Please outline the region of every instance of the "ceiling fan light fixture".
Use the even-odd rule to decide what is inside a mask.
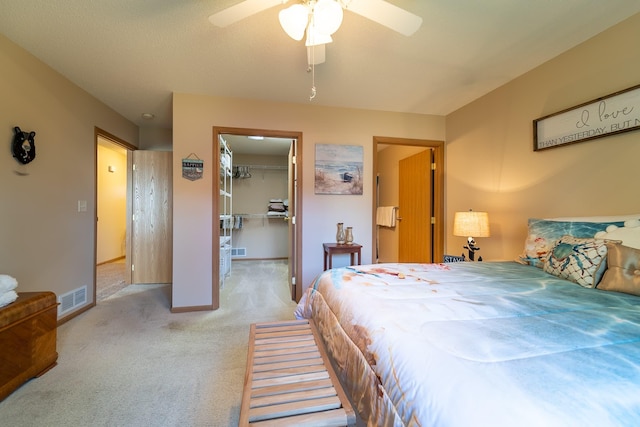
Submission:
[[[343,10],[341,5],[335,0],[318,0],[313,9],[313,22],[318,32],[329,35],[331,35],[339,29],[343,19]]]
[[[333,41],[331,35],[319,32],[313,22],[308,25],[307,31],[307,38],[305,43],[307,47],[320,45],[330,43]]]
[[[294,40],[299,41],[303,38],[309,19],[309,9],[305,6],[301,4],[294,4],[288,8],[284,9],[279,12],[279,21],[284,31]]]
[[[311,67],[325,62],[325,50],[324,45],[319,45],[315,46],[307,46],[307,62],[310,68]]]

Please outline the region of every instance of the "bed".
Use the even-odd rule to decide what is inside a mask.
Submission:
[[[602,222],[585,232],[572,221],[553,221],[554,233],[538,233],[530,220],[528,240],[537,240],[532,253],[528,242],[517,262],[471,262],[444,264],[378,264],[331,269],[319,275],[307,290],[297,308],[296,317],[314,319],[346,389],[364,422],[370,425],[421,426],[531,426],[640,425],[640,253],[633,237],[640,232],[640,219],[629,222]],[[542,249],[540,239],[549,241],[547,247]],[[572,234],[557,223],[565,222]]]

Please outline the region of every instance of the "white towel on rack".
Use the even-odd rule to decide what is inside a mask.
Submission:
[[[391,206],[382,206],[377,208],[376,217],[376,224],[380,226],[389,227],[395,227],[396,223],[396,211],[397,207]]]

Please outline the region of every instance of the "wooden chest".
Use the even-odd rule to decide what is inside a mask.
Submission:
[[[56,350],[57,324],[57,306],[56,297],[53,292],[20,292],[16,301],[0,309],[0,400],[2,400],[29,379],[40,376],[55,365],[58,355]]]

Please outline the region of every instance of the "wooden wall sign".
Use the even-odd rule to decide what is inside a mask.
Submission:
[[[204,166],[203,165],[204,162],[198,156],[192,153],[186,158],[182,159],[182,177],[188,180],[193,181],[200,179],[202,179]]]
[[[533,120],[534,151],[546,149],[603,137],[616,134],[640,129],[640,84],[628,89],[549,115]]]

